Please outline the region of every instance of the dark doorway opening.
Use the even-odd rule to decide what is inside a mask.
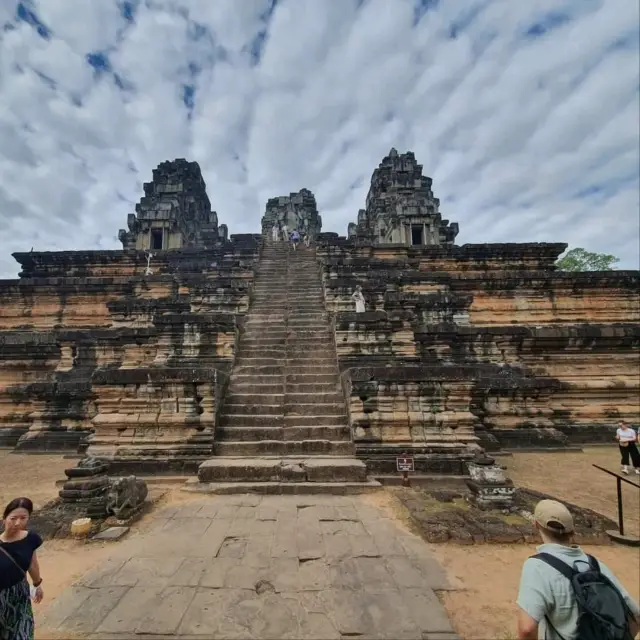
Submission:
[[[163,229],[151,229],[151,250],[163,250]]]
[[[411,230],[412,241],[412,245],[423,245],[423,226],[413,226]]]

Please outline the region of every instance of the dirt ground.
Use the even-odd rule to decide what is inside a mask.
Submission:
[[[33,502],[36,509],[40,508],[47,502],[57,497],[60,487],[56,487],[55,482],[65,479],[64,469],[76,466],[76,460],[70,459],[64,459],[62,455],[34,454],[14,454],[7,450],[0,450],[0,504],[3,508],[13,498],[24,496],[29,497]]]
[[[486,545],[458,546],[454,544],[429,545],[449,573],[453,590],[439,593],[457,631],[464,640],[504,640],[515,638],[515,603],[521,567],[524,560],[535,551],[535,545]],[[508,474],[517,485],[548,493],[616,519],[615,480],[590,466],[595,463],[616,471],[619,463],[616,448],[592,447],[581,453],[524,453],[498,459],[508,467]],[[2,504],[19,495],[28,495],[38,507],[57,495],[56,481],[64,478],[63,469],[75,463],[55,455],[12,455],[0,450],[0,500]],[[36,610],[47,607],[65,587],[71,584],[93,565],[107,557],[113,549],[108,545],[67,540],[48,541],[39,553],[43,574],[46,578],[45,600]],[[608,564],[636,600],[640,598],[640,550],[611,545],[584,548]],[[637,530],[640,518],[640,491],[630,487],[624,491],[625,509],[625,522],[629,530]],[[405,526],[404,508],[385,492],[368,498],[389,511]],[[163,503],[193,499],[193,495],[177,492],[175,487],[163,498]],[[146,518],[136,526],[145,527]]]
[[[614,445],[610,447],[604,446],[585,447],[583,452],[551,453],[519,453],[512,456],[498,458],[498,462],[507,466],[507,474],[517,486],[521,486],[553,495],[558,498],[582,507],[588,508],[608,517],[617,523],[617,505],[616,482],[614,478],[592,466],[594,464],[615,472],[620,472],[620,458],[618,448]],[[624,523],[625,530],[636,535],[640,534],[640,489],[622,483]],[[634,483],[639,484],[640,476],[631,473],[628,477]]]
[[[431,545],[452,580],[452,585],[461,589],[440,594],[457,631],[465,640],[508,639],[515,638],[515,607],[521,567],[525,559],[535,552],[535,545],[477,545],[462,548],[452,544]],[[507,466],[507,474],[516,485],[543,492],[610,517],[617,522],[616,482],[613,478],[591,466],[596,464],[613,471],[619,471],[619,456],[617,447],[585,447],[584,452],[558,453],[522,453],[497,459]],[[640,599],[640,550],[612,545],[608,546],[585,546],[584,549],[607,564],[635,599]],[[623,503],[626,529],[637,534],[640,527],[640,490],[623,484]],[[630,480],[636,481],[637,477],[629,475]]]
[[[517,593],[521,568],[527,557],[535,553],[535,545],[475,545],[471,547],[463,547],[450,544],[430,545],[449,575],[454,591],[440,592],[440,596],[456,630],[464,640],[482,640],[495,639],[504,640],[516,638],[515,618]],[[603,561],[615,574],[636,601],[640,598],[640,550],[615,546],[584,546],[585,551]]]

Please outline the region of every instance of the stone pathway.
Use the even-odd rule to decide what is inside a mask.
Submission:
[[[380,510],[368,504],[365,496],[212,496],[159,511],[144,532],[113,545],[113,555],[64,592],[38,619],[38,637],[128,638],[203,638],[307,639],[374,638],[432,640],[453,640],[457,638],[433,590],[449,588],[444,573],[422,540],[402,530]]]

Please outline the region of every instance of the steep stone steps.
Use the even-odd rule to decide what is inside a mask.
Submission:
[[[262,483],[271,487],[291,483],[301,486],[315,483],[333,485],[349,483],[353,486],[368,487],[365,465],[353,457],[354,451],[340,379],[329,316],[324,305],[324,290],[314,250],[293,251],[284,246],[267,243],[263,250],[250,300],[250,307],[243,324],[235,362],[214,440],[214,458],[201,465],[198,477],[202,483]]]
[[[283,408],[283,404],[233,404],[225,401],[224,409],[225,415],[228,419],[233,416],[243,416],[247,415],[256,416],[282,416]]]
[[[265,427],[245,426],[247,427],[219,427],[216,433],[216,438],[222,441],[241,441],[285,440],[285,428],[281,426]],[[298,438],[299,440],[305,438]]]
[[[245,382],[234,380],[231,381],[228,388],[228,394],[236,394],[240,395],[245,394],[255,394],[264,397],[264,395],[284,395],[284,382],[281,378],[279,382],[256,384],[251,376],[251,379]]]
[[[287,387],[292,384],[300,384],[331,383],[337,384],[339,381],[337,373],[331,373],[327,374],[323,373],[301,373],[293,374],[287,373],[285,377],[285,383]]]
[[[224,456],[249,456],[276,455],[328,455],[345,456],[354,454],[354,447],[352,441],[335,441],[321,440],[315,437],[312,439],[299,441],[269,440],[240,441],[236,440],[231,441],[221,440],[214,442],[214,454]]]
[[[342,387],[336,375],[336,378],[328,382],[320,382],[308,384],[304,383],[297,383],[287,382],[287,393],[289,397],[294,396],[299,393],[326,393],[334,391],[342,397]]]
[[[198,475],[201,482],[254,482],[259,481],[282,482],[331,482],[366,483],[366,466],[354,458],[326,457],[306,458],[302,456],[280,457],[264,457],[257,458],[237,457],[213,458],[203,463],[200,467]]]
[[[240,414],[231,414],[223,413],[220,417],[220,427],[264,427],[277,426],[284,427],[284,416],[281,411],[280,415],[260,414],[256,415],[248,413]]]

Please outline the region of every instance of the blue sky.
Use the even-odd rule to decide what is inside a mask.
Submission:
[[[315,193],[326,229],[343,233],[364,203],[372,171],[391,148],[413,151],[430,177],[444,216],[460,225],[459,243],[558,241],[620,256],[620,268],[639,268],[640,167],[638,0],[335,0],[0,0],[0,278],[17,275],[11,251],[120,248],[116,235],[142,193],[142,184],[161,161],[181,157],[200,162],[212,206],[232,233],[258,232],[267,199],[306,187]]]

